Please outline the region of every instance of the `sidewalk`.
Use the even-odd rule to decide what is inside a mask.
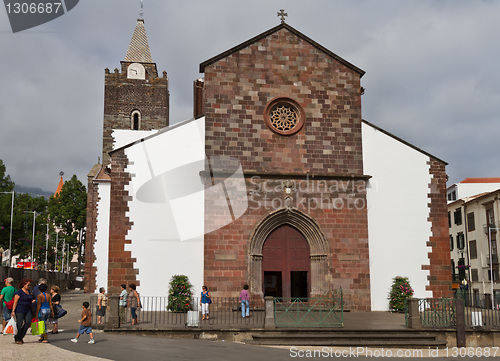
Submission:
[[[84,355],[78,352],[74,352],[55,346],[63,340],[67,340],[70,343],[69,339],[75,336],[78,324],[77,321],[81,315],[81,305],[85,299],[85,295],[82,292],[74,291],[62,293],[62,303],[65,309],[68,310],[68,314],[60,320],[60,328],[64,331],[56,335],[49,334],[49,344],[43,344],[38,342],[38,336],[33,336],[28,333],[24,340],[25,345],[18,345],[14,344],[13,336],[7,335],[0,335],[0,360],[32,360],[38,357],[48,358],[58,360],[72,361],[73,360],[91,361],[106,360],[102,358]],[[77,311],[78,305],[80,303],[80,309]],[[49,331],[53,328],[50,324]]]
[[[26,335],[24,345],[15,345],[12,336],[0,336],[0,360],[31,360],[41,356],[45,359],[70,361],[127,360],[158,360],[195,361],[245,360],[253,360],[260,361],[270,359],[277,361],[290,360],[290,351],[286,350],[254,346],[231,342],[187,339],[177,339],[162,337],[131,335],[122,335],[106,333],[94,329],[94,336],[96,343],[92,345],[88,344],[89,335],[82,335],[79,342],[75,344],[70,341],[76,334],[79,325],[77,321],[81,317],[82,303],[90,299],[90,295],[79,291],[70,291],[61,294],[61,304],[69,313],[59,321],[60,332],[55,335],[49,334],[49,344],[42,344],[38,342],[38,336]],[[53,329],[50,324],[49,330]]]

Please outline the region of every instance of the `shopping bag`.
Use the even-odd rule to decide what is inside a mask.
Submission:
[[[67,311],[63,309],[60,305],[54,305],[53,307],[56,318],[60,318],[66,315],[67,313]]]
[[[45,323],[44,321],[40,321],[37,319],[33,319],[31,325],[32,335],[41,335],[45,333]]]
[[[11,317],[3,331],[3,334],[7,334],[16,335],[17,333],[17,324],[13,317]]]

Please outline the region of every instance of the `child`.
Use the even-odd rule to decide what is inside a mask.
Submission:
[[[78,322],[81,323],[80,327],[76,336],[76,338],[71,339],[72,342],[77,343],[80,335],[86,333],[90,335],[90,339],[89,344],[94,344],[94,340],[91,325],[91,312],[89,308],[89,302],[83,302],[83,306],[82,317]]]

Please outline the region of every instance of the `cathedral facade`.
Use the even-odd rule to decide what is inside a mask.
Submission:
[[[117,294],[122,283],[136,283],[141,294],[147,296],[167,296],[169,278],[176,274],[187,274],[198,292],[204,284],[216,296],[236,296],[246,282],[254,295],[282,297],[319,297],[342,287],[346,308],[359,311],[387,309],[387,296],[394,276],[409,277],[417,297],[444,297],[451,291],[451,279],[447,221],[445,162],[362,119],[361,106],[363,70],[343,59],[284,22],[200,64],[201,79],[194,82],[194,118],[169,126],[168,78],[165,71],[160,77],[151,57],[143,20],[139,19],[121,70],[105,74],[103,145],[103,163],[95,165],[89,174],[88,213],[86,255],[86,292],[94,292],[99,286]]]

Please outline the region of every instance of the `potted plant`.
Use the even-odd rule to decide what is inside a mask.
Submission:
[[[413,296],[414,291],[410,285],[408,278],[399,276],[396,276],[393,280],[389,296],[389,310],[392,312],[403,312],[405,308],[405,300]]]
[[[174,275],[171,279],[169,285],[168,303],[167,308],[168,310],[176,312],[186,312],[192,309],[193,293],[193,286],[186,275]]]

